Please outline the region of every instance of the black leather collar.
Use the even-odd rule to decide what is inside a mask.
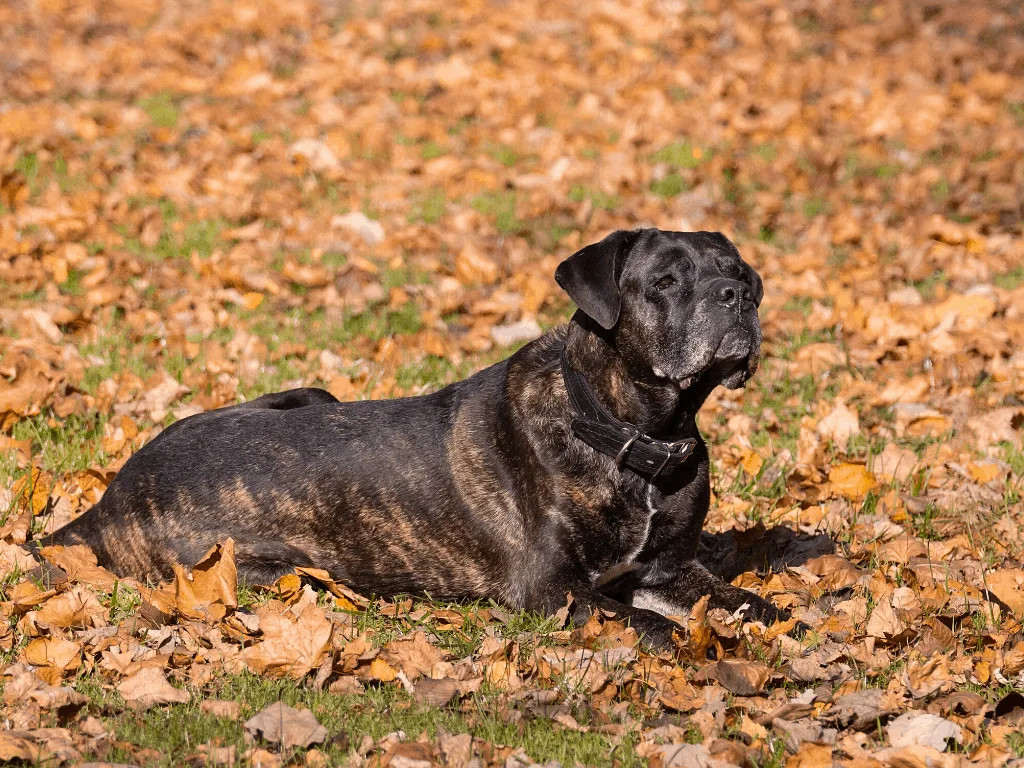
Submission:
[[[567,358],[564,345],[560,356],[561,368],[570,404],[576,416],[570,424],[573,434],[592,448],[615,459],[618,469],[622,471],[627,468],[651,481],[662,475],[670,474],[680,467],[692,453],[697,441],[693,437],[670,442],[655,439],[642,432],[634,425],[618,420],[601,405],[583,374],[572,367]]]

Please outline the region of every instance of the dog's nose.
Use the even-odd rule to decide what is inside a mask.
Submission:
[[[751,287],[742,282],[734,280],[726,280],[716,288],[716,295],[719,302],[728,306],[733,306],[739,302],[743,302],[754,303],[754,295]]]

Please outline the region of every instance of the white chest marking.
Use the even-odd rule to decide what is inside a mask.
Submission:
[[[599,587],[626,573],[635,570],[638,566],[629,567],[645,546],[649,536],[652,520],[657,511],[653,504],[652,497],[653,485],[648,485],[646,504],[648,512],[644,527],[643,533],[634,549],[623,557],[619,562],[602,572],[595,571],[590,574],[594,584]]]
[[[623,563],[631,563],[639,555],[646,543],[649,536],[652,520],[657,511],[653,504],[652,498],[653,484],[649,484],[646,499],[646,504],[648,512],[644,525],[643,533],[638,542],[634,550],[625,555],[623,559]]]

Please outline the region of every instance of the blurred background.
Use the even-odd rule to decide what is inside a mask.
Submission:
[[[766,363],[747,391],[716,395],[702,419],[717,448],[720,509],[742,521],[780,510],[827,516],[823,501],[881,504],[892,517],[944,536],[941,508],[955,525],[970,504],[992,525],[1005,517],[1003,542],[1019,542],[1024,307],[1024,17],[1017,2],[864,1],[438,2],[39,0],[0,4],[0,505],[52,505],[57,523],[88,507],[133,448],[171,419],[292,386],[319,384],[344,399],[425,393],[495,361],[571,314],[551,275],[559,260],[619,227],[723,230],[765,278]],[[893,491],[914,485],[932,504],[924,522]]]

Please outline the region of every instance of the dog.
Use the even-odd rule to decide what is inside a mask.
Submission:
[[[324,390],[304,387],[176,421],[129,459],[94,507],[41,543],[89,546],[104,566],[122,577],[168,578],[174,563],[193,564],[216,542],[233,537],[240,580],[266,584],[299,566],[322,568],[360,592],[376,595],[425,594],[437,600],[492,599],[518,610],[552,614],[571,601],[573,620],[584,620],[599,608],[627,621],[653,647],[669,647],[676,624],[665,616],[682,614],[705,594],[714,606],[771,624],[787,615],[766,600],[715,577],[695,559],[710,499],[709,454],[694,417],[714,387],[741,388],[757,369],[762,336],[757,311],[763,295],[762,281],[720,232],[616,231],[565,259],[554,278],[578,307],[567,326],[555,328],[501,362],[427,396],[342,403]]]

